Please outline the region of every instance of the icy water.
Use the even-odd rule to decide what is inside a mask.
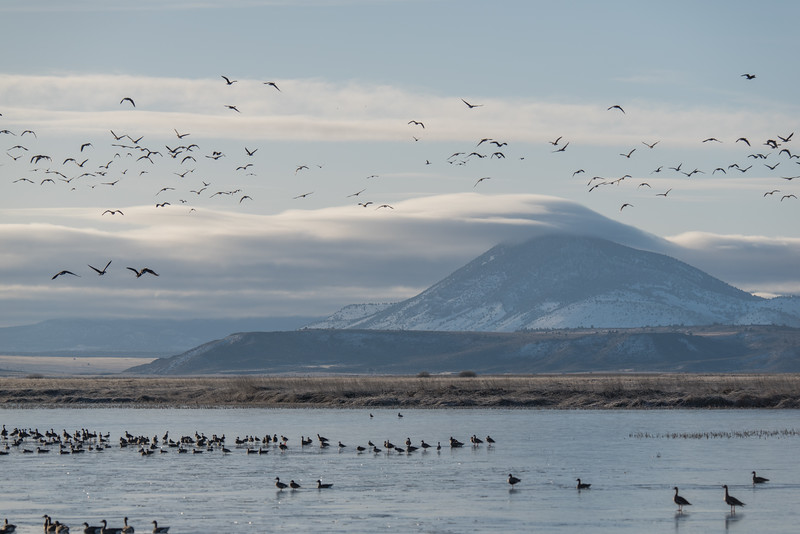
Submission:
[[[96,526],[103,518],[117,528],[125,515],[138,532],[150,532],[154,518],[176,534],[192,532],[246,533],[281,532],[562,532],[631,533],[796,532],[800,519],[800,435],[800,411],[545,411],[523,410],[415,410],[402,412],[375,410],[283,410],[247,409],[180,410],[118,409],[0,410],[0,421],[10,432],[14,427],[71,432],[82,428],[110,434],[111,448],[79,454],[39,453],[30,438],[1,457],[0,520],[7,516],[20,533],[41,532],[44,513],[80,532],[84,521]],[[120,448],[117,441],[125,433],[162,437],[167,430],[171,439],[195,433],[225,435],[229,455],[217,449],[199,454],[170,452],[142,457],[136,447]],[[284,452],[270,444],[268,454],[250,454],[233,442],[237,436],[287,435],[289,448]],[[400,447],[409,436],[416,447],[423,439],[435,448],[410,453],[386,452],[385,439]],[[733,515],[723,500],[722,483],[745,505]],[[680,515],[672,501],[674,485],[692,504]],[[299,482],[301,489],[278,491],[274,479]],[[370,440],[384,451],[359,453],[355,449]],[[753,469],[771,481],[755,487],[750,483]],[[470,445],[472,434],[484,439],[491,434],[496,444]],[[510,472],[523,480],[512,490],[506,480]],[[331,447],[319,448],[316,434],[329,438]],[[450,435],[465,443],[464,448],[449,448]],[[575,486],[577,477],[593,486],[580,492]],[[300,436],[313,436],[314,443],[301,448]],[[334,484],[331,489],[317,490],[316,480]]]

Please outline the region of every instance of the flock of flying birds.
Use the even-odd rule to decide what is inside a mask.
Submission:
[[[193,173],[200,168],[198,159],[212,166],[216,177],[240,177],[257,176],[255,158],[258,148],[245,146],[242,152],[228,155],[222,150],[202,150],[198,144],[189,141],[191,133],[173,128],[176,142],[154,147],[141,135],[109,129],[109,146],[94,150],[98,140],[81,142],[74,153],[61,157],[39,151],[36,147],[38,136],[31,128],[18,132],[0,128],[0,138],[15,139],[13,146],[6,149],[6,156],[12,160],[13,184],[46,187],[64,187],[71,191],[81,191],[99,188],[118,188],[133,180],[143,181],[151,174],[160,176],[161,185],[154,188],[153,209],[173,209],[184,205],[190,214],[198,210],[189,199],[233,199],[236,204],[255,201],[242,187],[217,187],[212,179],[195,179]],[[762,194],[782,201],[797,200],[797,195],[785,189],[786,185],[800,176],[784,170],[793,163],[800,164],[800,156],[790,150],[794,132],[761,140],[752,140],[742,135],[731,142],[742,149],[743,160],[720,164],[716,168],[702,170],[679,162],[665,163],[650,171],[651,177],[709,176],[763,172],[767,169],[775,175],[776,185]],[[507,159],[508,141],[482,137],[473,145],[451,154],[443,162],[455,166],[466,166],[475,160],[500,161]],[[643,172],[629,168],[620,176],[592,176],[586,183],[588,192],[636,181],[636,190],[652,190],[651,179],[633,178]],[[642,151],[659,151],[661,140],[642,140],[639,146],[623,148],[618,157],[626,164],[635,161]],[[358,207],[376,210],[395,210],[391,204],[362,199],[365,187],[343,197],[356,199]],[[548,141],[553,157],[561,157],[574,149],[563,135]],[[323,165],[298,164],[294,169],[294,175],[322,169]],[[100,217],[125,216],[119,207],[109,207],[99,213]],[[406,126],[421,133],[427,128],[423,120],[411,119]],[[127,267],[139,278],[146,274],[158,276],[152,269]],[[134,97],[124,96],[119,102],[120,106],[137,109]],[[472,189],[477,189],[494,176],[488,175],[473,179]],[[624,117],[627,113],[620,104],[608,106],[607,111]],[[713,136],[697,142],[712,145],[727,142]],[[590,175],[583,167],[572,172],[572,180]],[[467,110],[472,112],[484,106],[461,99]],[[65,275],[80,276],[69,269],[63,269],[52,276],[53,280]],[[306,199],[315,193],[311,190],[292,196],[292,200]],[[276,93],[282,91],[274,81],[261,82]],[[221,83],[232,86],[239,81],[223,75]],[[224,107],[234,113],[243,113],[236,105],[225,103]],[[673,188],[656,192],[654,196],[667,198]],[[103,148],[111,148],[107,156],[98,161],[97,156]],[[621,202],[619,211],[634,207],[633,202]],[[106,274],[110,261],[103,270],[88,266],[100,276]],[[163,185],[163,174],[170,170],[170,183]],[[756,79],[754,74],[742,74],[746,80]],[[232,166],[224,162],[229,158],[236,159]],[[414,141],[421,141],[421,136],[411,135]],[[366,180],[377,178],[373,173]],[[432,165],[428,158],[423,164]],[[526,157],[517,155],[520,161]]]

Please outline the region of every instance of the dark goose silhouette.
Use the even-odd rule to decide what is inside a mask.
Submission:
[[[692,504],[686,499],[678,494],[678,487],[674,487],[675,493],[673,500],[676,505],[678,505],[678,512],[682,514],[682,507],[688,505]]]
[[[725,492],[724,500],[731,508],[731,514],[735,514],[735,506],[745,506],[745,504],[734,497],[729,495],[728,489],[728,485],[723,485]]]

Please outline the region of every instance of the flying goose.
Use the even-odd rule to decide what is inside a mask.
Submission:
[[[88,266],[95,271],[101,276],[105,274],[106,274],[108,268],[111,262],[111,259],[102,270],[99,269],[93,266],[89,265]]]

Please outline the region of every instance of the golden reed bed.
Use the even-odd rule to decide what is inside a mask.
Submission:
[[[800,408],[800,374],[753,375],[637,374],[583,374],[567,375],[445,377],[377,376],[295,377],[257,376],[164,378],[126,377],[0,378],[0,407],[87,407],[110,406],[143,407],[312,407],[316,408],[375,407],[397,408],[500,407],[567,409],[728,408]]]

